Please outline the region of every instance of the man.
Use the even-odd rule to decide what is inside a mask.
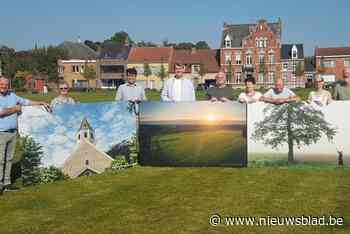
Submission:
[[[75,100],[70,97],[69,96],[69,88],[67,83],[65,82],[63,82],[59,84],[59,96],[58,96],[52,100],[50,105],[51,105],[52,108],[57,105],[68,104],[75,104]]]
[[[216,74],[215,79],[216,77],[216,87],[210,87],[207,92],[207,95],[210,101],[211,100],[212,102],[219,101],[224,102],[228,101],[233,100],[233,92],[232,88],[228,87],[226,84],[226,76],[224,72],[220,71],[220,72]]]
[[[321,107],[325,106],[331,103],[332,99],[331,94],[330,92],[324,89],[324,82],[323,78],[318,75],[315,80],[315,86],[316,90],[315,91],[311,91],[308,98],[308,103],[313,103]]]
[[[12,162],[14,154],[16,142],[17,130],[17,118],[21,111],[22,106],[35,105],[43,105],[47,110],[51,110],[50,109],[49,105],[43,102],[36,102],[27,100],[17,96],[9,91],[9,80],[4,77],[0,77],[0,194],[2,194],[4,190],[6,191],[15,190],[16,188],[11,185],[10,177],[11,171]]]
[[[334,93],[334,99],[339,100],[350,100],[350,69],[346,69],[344,72],[344,84],[342,87],[339,83],[335,88]]]
[[[115,100],[118,101],[130,101],[136,103],[137,103],[148,100],[145,94],[144,88],[136,84],[136,82],[137,72],[135,68],[128,68],[126,71],[127,79],[127,83],[122,85],[118,88]]]
[[[284,86],[284,82],[283,79],[279,78],[275,80],[275,87],[267,91],[260,99],[260,101],[273,104],[282,104],[294,102],[298,101],[301,99],[297,96],[296,96],[294,92]]]
[[[248,77],[250,78],[246,78],[244,82],[245,84],[245,92],[243,92],[239,95],[238,100],[239,102],[248,104],[250,103],[254,103],[259,101],[262,95],[260,92],[255,91],[254,87],[255,83],[255,79],[252,77]]]
[[[179,63],[176,63],[174,67],[175,69],[175,77],[169,79],[165,81],[161,96],[162,101],[170,101],[174,102],[189,101],[194,101],[196,100],[194,87],[192,82],[190,80],[183,78],[183,74],[185,69],[184,65]]]

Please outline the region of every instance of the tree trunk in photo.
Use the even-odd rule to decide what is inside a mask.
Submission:
[[[293,162],[294,160],[294,149],[293,136],[291,126],[292,121],[291,116],[291,107],[288,107],[287,112],[288,117],[287,118],[287,125],[288,143],[288,162]]]

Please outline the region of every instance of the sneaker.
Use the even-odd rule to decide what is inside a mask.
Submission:
[[[20,189],[21,188],[11,185],[6,185],[5,187],[4,185],[3,191],[6,192],[19,191]]]

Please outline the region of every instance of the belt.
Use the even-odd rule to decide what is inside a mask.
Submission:
[[[1,131],[0,132],[11,133],[16,133],[17,131],[17,129],[7,129],[9,130]]]

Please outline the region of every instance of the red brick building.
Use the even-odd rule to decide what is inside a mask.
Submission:
[[[255,24],[224,24],[224,28],[222,33],[221,46],[221,57],[220,55],[221,66],[226,72],[228,75],[231,67],[231,77],[229,77],[229,83],[235,86],[240,86],[244,84],[244,79],[248,76],[254,76],[258,85],[267,86],[271,86],[273,83],[275,78],[280,77],[281,73],[280,55],[281,49],[281,43],[282,23],[280,19],[276,22],[270,23],[265,20],[260,20]]]
[[[315,48],[316,68],[316,72],[320,74],[321,78],[322,76],[326,82],[332,82],[343,79],[345,70],[350,68],[350,47],[339,47],[335,48]]]

